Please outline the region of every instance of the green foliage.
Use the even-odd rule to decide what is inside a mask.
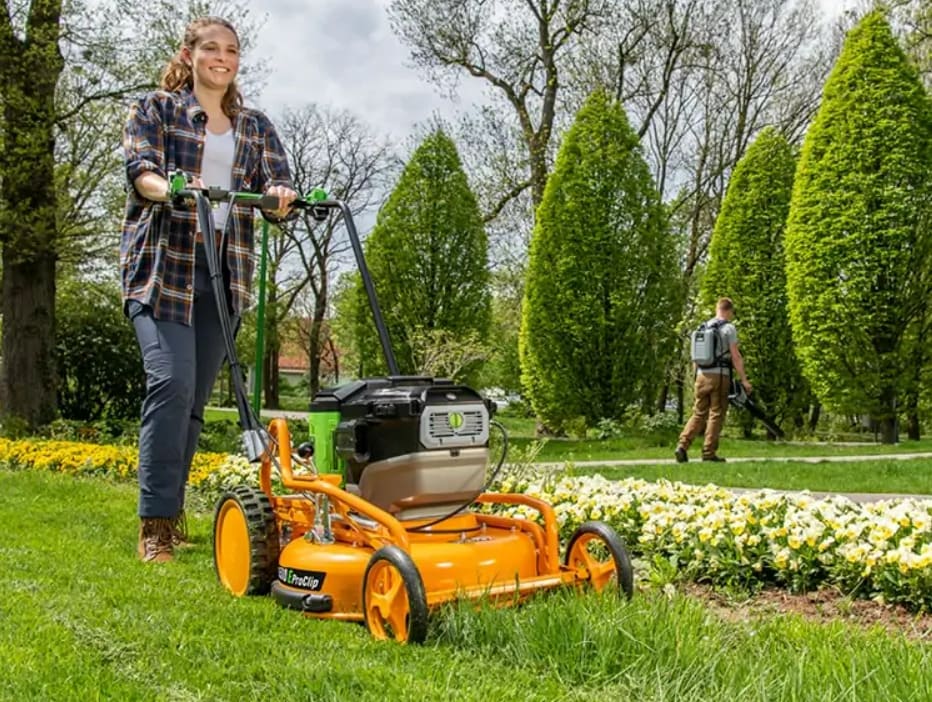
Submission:
[[[732,173],[710,243],[710,257],[701,286],[700,299],[705,310],[714,310],[716,300],[724,295],[732,298],[736,303],[741,352],[754,385],[755,398],[776,420],[794,419],[804,412],[810,401],[808,385],[802,376],[793,346],[787,306],[784,264],[784,233],[791,195],[796,164],[790,145],[775,129],[765,129],[747,151]],[[742,414],[753,422],[749,413]]]
[[[619,418],[632,403],[651,404],[672,348],[681,295],[676,247],[637,138],[620,106],[600,90],[590,97],[566,134],[537,215],[537,223],[532,237],[519,343],[523,387],[535,411],[550,428],[561,432],[582,416],[589,427],[604,418]]]
[[[508,394],[516,394],[520,392],[520,361],[518,353],[518,341],[521,319],[521,303],[525,270],[521,265],[495,271],[492,275],[493,298],[489,342],[491,346],[491,356],[483,368],[480,387],[489,388],[497,388]]]
[[[56,356],[60,377],[58,396],[61,415],[67,419],[92,420],[103,418],[131,418],[138,415],[145,388],[145,379],[140,354],[132,326],[123,313],[120,291],[112,284],[72,280],[60,285],[57,297],[58,314],[56,340]]]
[[[365,302],[357,297],[357,286],[360,282],[358,273],[345,271],[336,279],[331,296],[334,312],[330,321],[332,334],[339,352],[341,366],[340,370],[341,380],[361,377],[360,344],[356,336],[360,315],[366,313],[358,307]]]
[[[442,331],[454,337],[484,339],[488,331],[490,316],[489,274],[487,268],[487,238],[476,199],[469,186],[454,144],[442,131],[436,131],[422,142],[403,171],[398,183],[379,215],[376,225],[366,242],[366,257],[401,373],[421,372],[417,356],[417,338],[425,333],[432,334]],[[360,371],[365,376],[387,371],[360,277],[357,283],[355,305],[357,345],[360,350]],[[469,378],[477,368],[475,363],[461,371],[460,379]]]
[[[819,113],[806,136],[796,176],[786,237],[787,285],[794,340],[804,373],[818,396],[828,407],[855,414],[869,412],[890,428],[897,401],[911,379],[917,328],[925,322],[930,291],[929,169],[932,158],[932,122],[929,101],[915,71],[896,42],[882,13],[870,13],[848,35],[840,56],[826,84]]]

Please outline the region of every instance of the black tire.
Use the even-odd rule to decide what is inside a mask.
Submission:
[[[365,623],[367,628],[373,636],[380,639],[391,638],[399,642],[419,644],[425,640],[428,626],[428,609],[424,585],[416,565],[407,553],[395,545],[387,545],[375,552],[370,559],[363,578],[362,600]],[[407,601],[407,609],[403,631],[395,631],[385,625],[392,625],[380,616],[376,619],[371,619],[369,601],[374,583],[370,583],[370,578],[378,578],[386,564],[397,571],[403,583]]]
[[[608,524],[600,521],[589,521],[580,525],[569,540],[564,560],[565,565],[570,566],[570,556],[577,541],[586,536],[591,535],[602,543],[612,557],[618,591],[630,599],[634,594],[633,570],[627,550],[623,540]]]
[[[213,548],[215,572],[223,585],[236,595],[256,595],[267,594],[276,577],[279,553],[279,537],[273,510],[267,496],[259,489],[247,486],[237,486],[223,495],[218,501],[215,509],[213,535]],[[226,520],[237,533],[236,538],[227,538],[228,543],[222,542]],[[240,539],[239,527],[245,526],[245,539]]]

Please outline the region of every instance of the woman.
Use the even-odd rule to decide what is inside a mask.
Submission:
[[[146,562],[165,562],[173,559],[173,547],[183,541],[184,488],[203,422],[203,409],[224,358],[223,341],[194,207],[170,207],[168,177],[178,169],[192,177],[191,187],[216,186],[233,190],[261,192],[279,197],[279,210],[265,215],[276,220],[285,216],[294,198],[286,155],[273,126],[263,113],[245,107],[235,81],[239,66],[239,39],[231,23],[215,16],[196,19],[186,28],[182,47],[163,70],[160,89],[133,104],[124,132],[124,149],[129,187],[121,245],[121,268],[124,308],[134,326],[147,377],[147,392],[142,406],[139,445],[139,557]],[[216,238],[229,218],[221,253],[227,300],[235,325],[248,305],[254,264],[253,211],[245,204],[215,209]]]

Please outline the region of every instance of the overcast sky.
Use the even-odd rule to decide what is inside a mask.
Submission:
[[[393,34],[384,11],[389,0],[270,0],[265,6],[267,20],[256,38],[255,57],[267,59],[270,70],[265,87],[257,103],[274,118],[286,107],[297,108],[311,102],[349,110],[379,132],[397,141],[403,141],[418,123],[426,122],[435,112],[448,116],[482,96],[482,80],[466,77],[460,83],[461,105],[446,97],[417,70],[410,65],[408,49]],[[827,13],[834,14],[851,5],[854,0],[818,0]]]

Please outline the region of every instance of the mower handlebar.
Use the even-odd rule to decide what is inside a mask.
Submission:
[[[266,210],[277,210],[280,202],[278,196],[246,192],[231,191],[216,187],[202,188],[186,188],[174,191],[171,198],[176,199],[193,198],[199,196],[205,197],[209,202],[230,202],[243,203]]]
[[[291,208],[307,209],[315,220],[320,222],[328,220],[331,210],[336,210],[342,215],[367,295],[388,369],[390,375],[400,375],[398,364],[393,352],[387,330],[365,260],[363,251],[350,209],[346,202],[336,199],[330,199],[325,191],[319,188],[315,188],[305,196],[296,198],[291,204]],[[182,171],[176,171],[169,180],[169,201],[173,202],[187,198],[193,198],[199,204],[205,200],[219,202],[223,201],[247,203],[255,207],[273,211],[277,210],[280,201],[278,197],[255,193],[231,191],[215,187],[203,188],[188,188],[188,179]],[[204,207],[208,219],[211,214],[208,207]]]
[[[247,204],[265,210],[278,210],[280,201],[277,196],[252,192],[228,190],[214,186],[203,188],[188,188],[188,178],[182,171],[176,171],[169,181],[169,197],[174,201],[201,196],[212,202],[231,202]],[[343,209],[343,202],[336,200],[330,200],[322,189],[316,188],[305,196],[296,198],[290,206],[297,209],[310,209],[315,219],[326,219],[329,209]]]

